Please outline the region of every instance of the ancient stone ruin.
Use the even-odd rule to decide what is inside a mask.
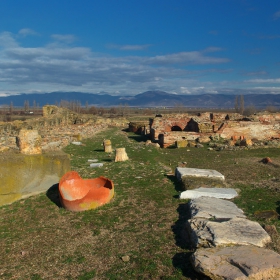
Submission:
[[[43,117],[34,118],[24,121],[0,122],[0,152],[9,149],[20,149],[24,143],[18,143],[18,136],[21,140],[25,137],[20,137],[20,130],[24,131],[28,130],[30,135],[31,135],[37,132],[31,132],[32,130],[38,132],[38,141],[32,145],[37,145],[37,148],[41,148],[42,152],[49,151],[55,151],[59,150],[73,142],[79,142],[83,139],[92,137],[96,133],[110,126],[123,127],[127,127],[128,121],[124,118],[104,118],[88,114],[79,114],[65,108],[60,108],[53,105],[47,105],[43,107]],[[38,144],[39,138],[41,138],[39,143]]]
[[[144,124],[130,123],[129,130],[144,133],[150,131],[150,137],[153,142],[158,142],[163,149],[177,143],[177,147],[183,147],[187,145],[191,145],[195,142],[202,143],[207,143],[214,139],[219,139],[221,138],[227,140],[229,145],[238,145],[249,146],[258,141],[276,141],[279,145],[280,133],[280,113],[271,114],[267,113],[261,113],[246,117],[236,113],[211,113],[207,112],[195,115],[183,114],[170,114],[157,116],[149,121],[149,128],[148,130]]]
[[[2,180],[3,186],[0,190],[0,205],[10,204],[17,200],[46,191],[51,187],[59,182],[60,178],[67,172],[70,171],[70,160],[69,156],[60,150],[71,143],[77,145],[81,145],[83,139],[92,137],[96,133],[105,129],[109,126],[126,127],[128,122],[125,118],[103,118],[98,116],[78,114],[64,108],[60,108],[56,106],[48,105],[43,107],[43,116],[23,121],[4,122],[0,123],[0,148],[1,156],[0,160]],[[103,165],[102,163],[92,163],[93,167],[99,167]],[[100,203],[102,200],[91,204],[90,208]]]

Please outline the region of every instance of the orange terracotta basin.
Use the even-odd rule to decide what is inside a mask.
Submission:
[[[114,186],[112,181],[106,178],[101,176],[97,178],[91,179],[82,179],[76,171],[70,171],[65,174],[59,181],[59,190],[60,200],[63,207],[71,211],[82,211],[96,208],[100,206],[109,202],[112,198],[114,194]]]

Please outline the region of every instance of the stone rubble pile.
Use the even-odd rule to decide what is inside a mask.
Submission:
[[[280,279],[280,255],[273,251],[264,248],[265,245],[271,242],[271,238],[259,223],[248,220],[242,210],[237,207],[233,202],[223,199],[231,199],[237,195],[236,191],[232,189],[216,188],[200,188],[193,190],[188,190],[181,193],[180,198],[192,198],[188,203],[188,207],[190,214],[190,218],[186,224],[189,239],[192,245],[196,250],[191,257],[191,263],[196,271],[207,276],[211,279],[236,279],[240,280],[245,279]],[[196,173],[195,177],[200,175],[204,176],[221,176],[212,170],[201,170],[186,168],[176,168],[177,178],[181,180],[185,177],[193,177],[192,171]]]

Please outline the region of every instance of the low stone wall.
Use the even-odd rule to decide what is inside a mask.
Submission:
[[[62,152],[58,152],[36,155],[26,155],[14,152],[15,151],[0,153],[0,176],[1,180],[0,195],[0,206],[12,203],[17,200],[40,193],[47,191],[52,186],[58,183],[61,177],[70,170],[70,160],[68,155]]]
[[[43,106],[43,117],[36,118],[24,121],[16,121],[5,123],[4,122],[0,123],[0,152],[9,149],[18,149],[16,141],[16,137],[18,136],[21,129],[33,130],[37,130],[41,138],[41,147],[43,151],[50,151],[59,150],[74,141],[80,141],[83,139],[92,137],[98,132],[110,126],[127,127],[128,123],[128,120],[124,118],[105,118],[88,114],[78,114],[66,109],[51,105]]]

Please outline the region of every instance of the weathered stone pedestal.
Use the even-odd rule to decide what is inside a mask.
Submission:
[[[125,150],[125,148],[117,148],[116,151],[115,162],[119,162],[128,160],[129,159]]]
[[[112,148],[111,141],[109,140],[105,140],[103,141],[104,151],[107,153],[111,153],[112,152]]]

